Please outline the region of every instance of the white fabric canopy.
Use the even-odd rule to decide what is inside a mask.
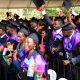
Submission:
[[[35,6],[32,0],[0,0],[0,8],[34,8]],[[46,0],[46,7],[57,7],[62,6],[63,0]],[[76,0],[78,1],[74,0],[74,5],[76,6],[80,5],[80,1]],[[48,1],[49,1],[49,2],[48,3]]]

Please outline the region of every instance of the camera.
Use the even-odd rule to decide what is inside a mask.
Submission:
[[[11,53],[9,52],[14,53],[14,50],[9,50],[8,48],[4,48],[4,50],[3,55],[6,56],[10,54]]]

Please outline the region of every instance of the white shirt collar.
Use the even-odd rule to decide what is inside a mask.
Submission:
[[[0,37],[2,38],[7,34],[4,34]]]
[[[60,33],[62,29],[61,27],[60,29],[56,30],[57,33]]]
[[[72,37],[75,31],[73,31],[73,32],[69,38],[71,40]]]

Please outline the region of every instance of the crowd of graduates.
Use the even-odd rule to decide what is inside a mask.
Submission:
[[[19,18],[19,15],[16,15],[12,16],[11,13],[7,13],[7,17],[6,20],[2,20],[0,23],[0,80],[39,80],[38,78],[40,78],[40,80],[46,80],[50,78],[48,78],[48,72],[47,74],[48,69],[53,69],[54,71],[57,62],[60,61],[65,67],[66,76],[64,77],[67,78],[69,80],[76,80],[76,71],[74,67],[77,66],[79,67],[80,65],[80,15],[75,16],[69,12],[68,12],[67,16],[63,16],[51,17],[48,16],[45,9],[44,8],[40,10],[44,18],[42,19],[31,18],[30,20]],[[63,66],[62,65],[60,70],[62,70]],[[71,70],[69,70],[69,69],[71,65]],[[63,73],[58,73],[61,74]],[[62,75],[61,77],[63,77]]]

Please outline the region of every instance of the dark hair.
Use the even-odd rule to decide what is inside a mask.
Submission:
[[[8,23],[7,26],[8,27],[15,29],[17,28],[15,27],[10,23]]]
[[[9,16],[9,12],[6,12],[7,18]]]
[[[45,28],[43,28],[42,31],[46,31],[44,32],[48,33],[47,29]]]
[[[24,34],[25,37],[27,37],[29,33],[27,29],[28,28],[24,28],[24,27],[20,29],[19,32],[22,32],[20,33]]]
[[[63,21],[64,20],[60,19],[55,20],[59,22],[59,24],[63,25]]]
[[[0,24],[0,29],[3,29],[1,30],[6,31],[6,29],[4,25],[2,24]]]
[[[20,27],[20,26],[17,22],[13,21],[8,21],[7,23],[7,27],[14,29],[16,29],[18,31]]]

